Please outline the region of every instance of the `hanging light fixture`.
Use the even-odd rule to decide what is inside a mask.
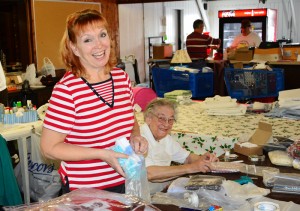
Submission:
[[[259,3],[261,3],[265,4],[267,0],[259,0]]]

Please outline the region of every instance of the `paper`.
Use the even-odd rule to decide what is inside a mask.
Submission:
[[[6,90],[6,79],[3,68],[2,67],[1,60],[0,63],[0,91],[4,90],[5,88]]]

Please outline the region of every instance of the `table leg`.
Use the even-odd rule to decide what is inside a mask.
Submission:
[[[27,136],[20,138],[17,139],[18,143],[18,147],[20,159],[21,168],[22,180],[23,185],[24,201],[25,204],[30,204],[30,192],[29,183],[28,164],[28,158],[27,142],[26,137]]]
[[[226,96],[228,95],[224,79],[224,69],[226,64],[223,61],[221,62],[222,61],[213,63],[213,67],[210,63],[211,68],[213,68],[214,74],[214,95]]]
[[[153,64],[149,64],[149,84],[150,88],[152,88],[155,92],[155,87],[154,86],[152,72],[152,67],[155,65]]]

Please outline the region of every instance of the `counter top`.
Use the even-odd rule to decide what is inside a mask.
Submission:
[[[30,86],[31,91],[32,90],[36,90],[39,89],[46,88],[46,86],[41,85],[39,86]],[[20,88],[16,88],[18,89],[12,89],[8,90],[8,93],[16,93],[21,92],[22,89]],[[50,88],[53,89],[53,87]]]
[[[300,65],[300,61],[296,61],[286,60],[281,60],[279,61],[273,61],[267,62],[268,64],[279,65]]]
[[[300,65],[300,61],[288,60],[279,60],[277,61],[264,61],[268,64],[279,65]],[[247,64],[252,63],[256,63],[259,61],[253,60],[248,61],[230,60],[213,60],[212,58],[208,58],[205,60],[209,63],[214,63],[223,61],[227,61],[231,63],[231,64],[240,63]],[[161,59],[154,59],[150,58],[149,60],[148,58],[148,63],[163,62],[170,62],[171,60],[171,58]]]
[[[277,61],[265,61],[265,63],[272,65],[300,65],[300,61],[284,60],[279,60]],[[247,64],[252,63],[258,63],[259,61],[253,60],[249,61],[242,61],[234,60],[230,60],[228,61],[232,64],[239,63]],[[261,62],[262,62],[261,60],[260,63]]]
[[[169,62],[173,59],[172,58],[160,59],[154,59],[150,58],[149,60],[148,58],[148,63],[152,63],[152,62],[154,63],[159,62],[157,63],[164,62]],[[212,58],[208,58],[205,60],[209,63],[214,63],[219,62],[226,61],[228,60],[215,60]]]
[[[149,58],[148,61],[148,63],[152,63],[153,61],[153,63],[158,62],[170,62],[172,58],[167,59],[169,58],[163,59],[157,59]]]

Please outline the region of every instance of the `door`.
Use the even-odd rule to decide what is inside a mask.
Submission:
[[[244,17],[242,18],[220,18],[219,23],[219,38],[222,40],[221,47],[222,48],[224,49],[230,46],[233,40],[237,35],[241,33],[240,28],[242,19],[249,19],[251,22],[253,26],[253,31],[255,32],[261,37],[262,41],[266,41],[267,29],[267,17]]]

